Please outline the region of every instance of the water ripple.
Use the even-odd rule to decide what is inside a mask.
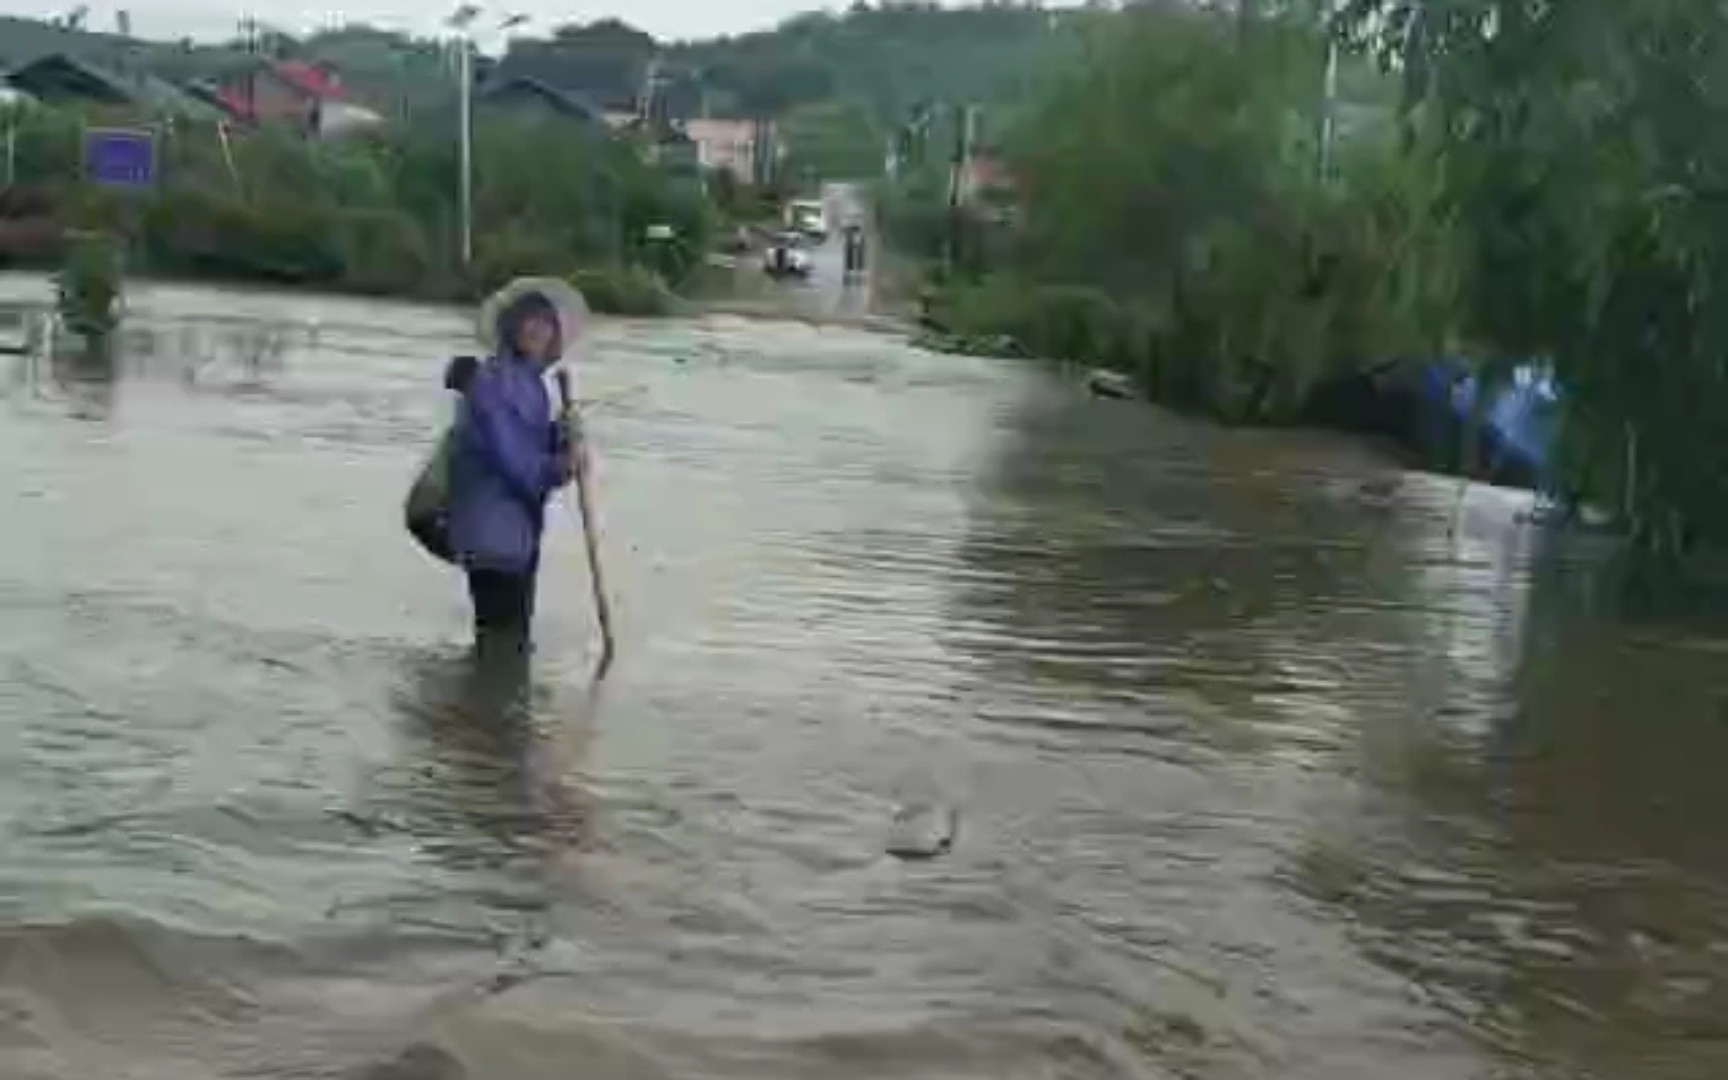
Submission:
[[[143,286],[116,373],[19,366],[5,385],[0,580],[0,1074],[24,1076],[485,1077],[654,1076],[1381,1078],[1705,1077],[1728,1071],[1728,859],[1706,823],[1724,814],[1719,631],[1604,615],[1578,599],[1588,564],[1519,522],[1520,497],[1392,472],[1368,451],[1304,433],[1230,432],[1086,396],[1042,369],[923,354],[884,336],[720,318],[681,323],[600,321],[580,375],[593,408],[607,567],[621,628],[620,661],[597,694],[585,681],[595,647],[579,541],[560,507],[546,559],[540,653],[529,685],[496,685],[463,663],[460,584],[411,546],[396,524],[403,487],[450,406],[438,373],[471,332],[458,313],[309,297]],[[961,824],[951,854],[918,864],[884,854],[894,811],[920,801],[953,807]],[[0,294],[42,301],[40,279],[9,279]]]

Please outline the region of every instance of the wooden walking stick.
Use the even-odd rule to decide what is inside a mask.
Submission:
[[[588,485],[589,479],[585,465],[579,460],[575,476],[577,501],[587,554],[594,604],[602,638],[602,649],[597,674],[602,674],[610,667],[615,650],[610,608],[600,563],[598,540]],[[563,419],[567,422],[575,412],[567,371],[560,369],[555,374],[561,401]]]

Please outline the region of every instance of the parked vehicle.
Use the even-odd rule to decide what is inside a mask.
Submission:
[[[775,237],[764,251],[763,260],[763,271],[773,278],[795,277],[807,279],[811,270],[811,260],[801,235],[794,232],[786,232]]]
[[[32,324],[39,314],[29,307],[8,305],[0,308],[0,355],[30,355],[36,336],[36,329]]]
[[[786,225],[819,243],[826,240],[829,229],[825,205],[821,200],[793,200],[786,205]]]

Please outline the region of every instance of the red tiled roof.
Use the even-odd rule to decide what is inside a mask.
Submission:
[[[246,101],[246,96],[243,89],[230,86],[216,88],[215,95],[225,109],[235,117],[245,117],[249,112]]]
[[[274,65],[275,72],[287,83],[308,96],[324,100],[339,100],[345,95],[337,75],[317,65],[299,61],[282,61]]]
[[[243,76],[217,89],[216,96],[231,114],[242,119],[277,119],[302,115],[309,101],[342,101],[346,95],[337,76],[314,64],[296,61],[283,61],[270,64],[265,70],[273,77],[296,93],[302,100],[291,105],[275,104],[260,99],[255,110],[249,105],[246,80]]]
[[[264,97],[254,102],[249,102],[246,87],[242,84],[218,88],[216,95],[225,109],[234,117],[245,120],[279,119],[303,116],[307,107],[304,102],[273,102]]]

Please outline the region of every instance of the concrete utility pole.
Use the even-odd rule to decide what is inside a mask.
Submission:
[[[457,31],[458,58],[457,73],[459,88],[459,169],[458,191],[460,228],[460,263],[465,269],[471,265],[473,252],[472,233],[472,39],[468,29],[480,10],[476,5],[469,3],[461,6],[446,20],[446,24]]]
[[[959,267],[962,235],[962,219],[961,206],[965,192],[965,182],[971,159],[977,120],[977,108],[970,105],[955,106],[956,138],[949,187],[949,217],[948,262],[951,272]]]
[[[458,32],[457,76],[459,81],[459,199],[461,262],[464,268],[471,266],[473,258],[473,222],[472,218],[473,172],[473,131],[472,108],[474,42],[470,28],[483,9],[473,3],[463,3],[446,20],[446,25]],[[528,15],[512,14],[500,20],[499,31],[508,31],[529,22]]]
[[[459,116],[460,127],[459,181],[461,248],[461,259],[464,267],[471,265],[473,253],[472,218],[472,44],[466,35],[462,39],[459,60],[460,97]]]

